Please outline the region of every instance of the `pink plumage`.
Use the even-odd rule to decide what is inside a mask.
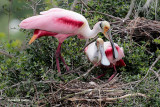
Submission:
[[[59,8],[53,8],[47,11],[40,12],[40,15],[34,16],[28,18],[23,20],[19,25],[21,28],[26,29],[35,29],[34,34],[29,43],[30,44],[35,40],[40,37],[45,36],[52,36],[58,39],[59,43],[58,47],[56,51],[56,59],[58,71],[60,72],[59,62],[58,57],[60,57],[64,63],[65,65],[65,62],[63,58],[60,53],[61,47],[61,45],[66,38],[68,37],[77,35],[80,39],[92,38],[94,37],[100,32],[106,33],[110,27],[109,23],[107,21],[103,21],[97,22],[92,30],[90,28],[88,22],[84,16],[78,13],[72,11]],[[103,27],[101,26],[100,25],[100,24],[104,26]],[[67,68],[68,70],[68,67]]]

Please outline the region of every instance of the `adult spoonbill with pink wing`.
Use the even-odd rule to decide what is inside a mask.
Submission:
[[[114,57],[116,58],[118,57],[118,53],[115,47],[110,34],[110,26],[109,22],[105,21],[100,21],[95,24],[92,30],[90,28],[88,22],[84,16],[78,13],[72,11],[59,8],[53,8],[47,11],[40,12],[40,15],[30,17],[22,21],[19,26],[24,29],[35,29],[34,32],[33,36],[29,42],[30,45],[34,40],[43,36],[52,36],[58,39],[59,43],[58,47],[56,51],[56,61],[58,72],[60,72],[59,60],[58,58],[60,57],[65,65],[66,65],[67,70],[68,68],[66,64],[62,56],[61,55],[61,45],[66,38],[68,37],[77,35],[79,37],[77,38],[83,39],[92,38],[96,36],[99,32],[102,32],[110,41],[112,45],[112,47],[114,51]],[[103,62],[104,65],[108,65],[109,64],[107,60],[106,62]],[[109,33],[109,36],[106,34]]]

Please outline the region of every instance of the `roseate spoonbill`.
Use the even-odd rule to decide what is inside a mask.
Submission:
[[[72,11],[59,8],[53,8],[47,11],[40,12],[40,15],[30,17],[22,21],[19,26],[24,29],[35,29],[34,34],[29,43],[30,44],[36,39],[43,36],[52,36],[58,39],[59,43],[58,47],[56,51],[56,62],[58,71],[60,72],[59,62],[58,57],[60,56],[62,60],[64,63],[65,64],[64,60],[62,57],[60,52],[62,43],[67,37],[76,35],[81,39],[93,38],[94,37],[100,32],[102,32],[110,41],[112,45],[114,52],[114,57],[116,58],[118,57],[118,53],[113,43],[111,35],[110,36],[110,32],[109,35],[108,37],[107,33],[111,31],[110,30],[110,26],[109,22],[105,21],[100,21],[95,24],[92,30],[91,30],[87,21],[85,17],[82,15],[78,13]],[[108,62],[103,62],[104,65],[108,65]]]
[[[101,62],[103,62],[100,60],[104,60],[102,58],[102,56],[104,56],[102,52],[101,54],[101,50],[103,50],[104,48],[105,54],[107,57],[107,61],[108,59],[111,64],[109,66],[107,65],[108,66],[105,65],[105,67],[113,67],[114,68],[114,72],[112,76],[107,80],[109,81],[113,79],[113,78],[116,74],[117,73],[116,66],[121,66],[119,67],[125,66],[126,66],[126,65],[122,59],[124,56],[123,48],[118,46],[115,42],[114,44],[118,52],[118,58],[115,59],[113,56],[112,46],[111,46],[110,42],[104,42],[103,39],[99,38],[95,41],[97,42],[94,42],[88,45],[85,49],[85,53],[87,56],[90,62],[93,62],[91,63],[96,64],[96,66],[102,65],[104,66]],[[103,74],[97,77],[98,78],[99,78],[105,75],[106,74]]]

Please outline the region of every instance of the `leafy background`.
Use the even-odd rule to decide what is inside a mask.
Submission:
[[[58,45],[58,41],[52,37],[43,37],[37,40],[33,44],[27,45],[29,40],[33,34],[33,30],[27,30],[19,29],[18,25],[20,21],[28,17],[33,15],[34,12],[30,6],[33,4],[32,0],[25,1],[21,0],[0,0],[0,21],[1,19],[0,28],[0,49],[10,54],[12,58],[6,56],[2,54],[0,56],[0,82],[1,98],[33,98],[35,91],[43,92],[39,98],[44,98],[44,92],[48,92],[50,87],[46,84],[39,84],[36,91],[33,82],[52,80],[59,82],[66,82],[70,80],[80,75],[75,73],[68,75],[64,75],[60,77],[57,74],[56,64],[55,59],[55,51]],[[160,40],[156,39],[153,41],[149,41],[149,44],[145,39],[141,39],[137,41],[132,40],[132,44],[129,38],[130,35],[117,34],[113,36],[114,41],[124,48],[125,57],[124,60],[127,66],[122,68],[118,68],[118,71],[122,71],[120,75],[123,77],[123,82],[130,82],[142,79],[146,74],[149,68],[155,60],[160,54],[159,46],[160,44]],[[83,5],[82,8],[82,3],[78,3],[75,7],[74,11],[82,14],[86,17],[89,22],[89,24],[92,28],[96,22],[102,20],[106,20],[110,22],[114,22],[114,19],[101,14],[95,13],[90,11],[96,11],[112,15],[116,17],[124,18],[126,15],[130,7],[131,0],[92,0],[88,2],[87,7]],[[62,45],[62,55],[65,59],[68,66],[73,70],[83,65],[79,72],[85,73],[88,69],[92,67],[92,64],[88,62],[84,52],[80,51],[85,46],[85,40],[80,40],[76,37],[69,37]],[[152,98],[146,102],[145,99],[138,98],[123,104],[125,106],[132,106],[136,105],[147,106],[160,106],[160,87],[158,81],[154,75],[155,74],[149,73],[148,78],[140,83],[139,86],[133,88],[132,90],[135,92],[141,92]],[[73,0],[58,0],[60,1],[52,0],[45,0],[40,2],[36,9],[36,13],[37,15],[40,11],[47,10],[55,6],[67,9],[69,9],[73,2]],[[155,8],[155,1],[150,6],[148,11],[144,11],[139,13],[139,17],[144,17],[151,20],[160,20],[160,2],[158,2],[158,6],[159,7]],[[134,19],[135,14],[138,9],[143,6],[146,0],[136,0],[136,4],[134,8],[134,11],[130,17],[130,19]],[[104,71],[100,67],[96,67],[90,74],[91,75],[96,76],[102,73]],[[100,79],[105,82],[111,73],[112,73],[113,69],[106,69],[110,74]],[[155,71],[160,69],[160,62],[159,60],[153,68]],[[61,60],[60,63],[62,74],[66,72],[66,70]],[[107,39],[100,32],[99,37],[100,37],[107,41]],[[122,102],[121,100],[117,101],[117,105]],[[148,53],[146,50],[150,50],[152,54]],[[156,8],[157,13],[158,14],[154,13]],[[112,105],[108,104],[111,106],[116,106],[116,105]],[[141,45],[137,45],[138,42]],[[155,14],[157,15],[155,18]]]

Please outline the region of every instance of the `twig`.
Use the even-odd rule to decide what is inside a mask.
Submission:
[[[66,99],[75,95],[84,94],[91,91],[95,91],[95,89],[89,89],[85,90],[81,92],[70,94],[66,96],[61,98],[60,100],[62,100]]]
[[[115,77],[110,81],[106,83],[101,85],[102,89],[103,88],[110,85],[110,83],[112,83],[115,78],[118,78],[116,77],[120,74],[118,72]]]
[[[151,71],[153,66],[157,63],[160,58],[160,54],[153,63],[148,70],[146,76],[145,74],[144,78],[141,79],[135,86],[136,88],[139,84],[140,83],[148,76],[149,72],[150,71]]]
[[[96,63],[93,67],[92,65],[92,68],[87,71],[86,73],[81,76],[84,77],[88,76],[88,75],[97,65]]]
[[[54,0],[50,0],[51,4],[52,2],[53,8],[57,8],[58,6],[54,4]]]
[[[55,81],[51,81],[47,80],[48,81],[34,81],[36,82],[28,81],[22,81],[18,83],[11,86],[5,87],[1,90],[0,91],[1,92],[7,89],[13,88],[22,84],[35,83],[33,84],[44,83],[55,83]],[[58,82],[57,81],[57,83],[58,83]]]
[[[9,2],[9,6],[8,19],[8,41],[10,44],[10,26],[9,23],[10,25],[11,13],[12,5],[13,1],[11,0],[9,0],[10,4]]]
[[[69,70],[71,71],[66,72],[63,74],[62,75],[62,76],[70,73],[73,73],[80,70],[82,67],[87,66],[90,64],[85,64],[73,70]]]
[[[152,55],[154,54],[145,48],[144,50],[150,54]],[[133,42],[140,47],[142,46],[136,42]]]
[[[70,8],[72,11],[73,11],[75,7],[78,2],[78,0],[74,0]]]
[[[128,18],[129,19],[130,16],[133,10],[134,6],[136,0],[132,0],[130,6],[130,8],[128,12],[123,21],[125,22]]]
[[[115,92],[113,93],[118,92],[122,93],[127,91],[127,90],[109,90],[103,89],[103,90],[98,88],[92,89],[73,89],[65,88],[65,90],[70,91],[82,91],[80,92],[74,93],[67,95],[66,96],[61,98],[60,100],[63,100],[76,95],[85,94],[92,91],[93,92],[94,91],[98,91],[100,96],[100,91],[107,92]],[[128,90],[128,92],[129,91],[131,90]]]
[[[110,17],[117,20],[123,21],[121,18],[113,16],[114,15],[109,15],[109,14],[96,11],[89,11],[87,12],[94,13],[98,13],[104,15],[108,17]]]
[[[158,73],[152,69],[150,70],[153,71],[153,72],[158,79],[158,80],[160,84],[160,77]]]
[[[143,7],[143,9],[147,10],[149,6],[153,0],[147,0]]]
[[[92,72],[90,71],[96,67],[96,65],[95,65],[93,66],[92,67],[92,68],[88,70],[87,71],[87,72],[79,77],[76,78],[70,81],[66,84],[65,83],[64,87],[74,81],[79,79],[83,77],[85,77],[89,74],[88,73]]]
[[[14,56],[9,54],[9,53],[6,52],[2,50],[0,50],[0,54],[2,54],[10,58],[13,58]]]
[[[75,97],[67,99],[67,100],[72,101],[86,101],[91,102],[100,101],[104,101],[102,102],[107,101],[115,101],[119,99],[123,99],[129,97],[141,96],[146,98],[148,97],[144,94],[140,93],[136,93],[132,94],[128,94],[120,97],[114,98],[109,98],[95,99],[88,99],[80,98],[82,99],[78,98],[75,98]]]
[[[157,8],[158,0],[155,0],[155,20],[157,20]]]
[[[27,3],[25,3],[31,7],[33,11],[33,15],[36,15],[37,13],[37,7],[41,1],[42,0],[36,0],[38,1],[31,0],[32,4],[31,5]]]
[[[87,8],[89,8],[93,10],[95,10],[93,8],[89,6],[82,0],[80,0],[83,5]]]

